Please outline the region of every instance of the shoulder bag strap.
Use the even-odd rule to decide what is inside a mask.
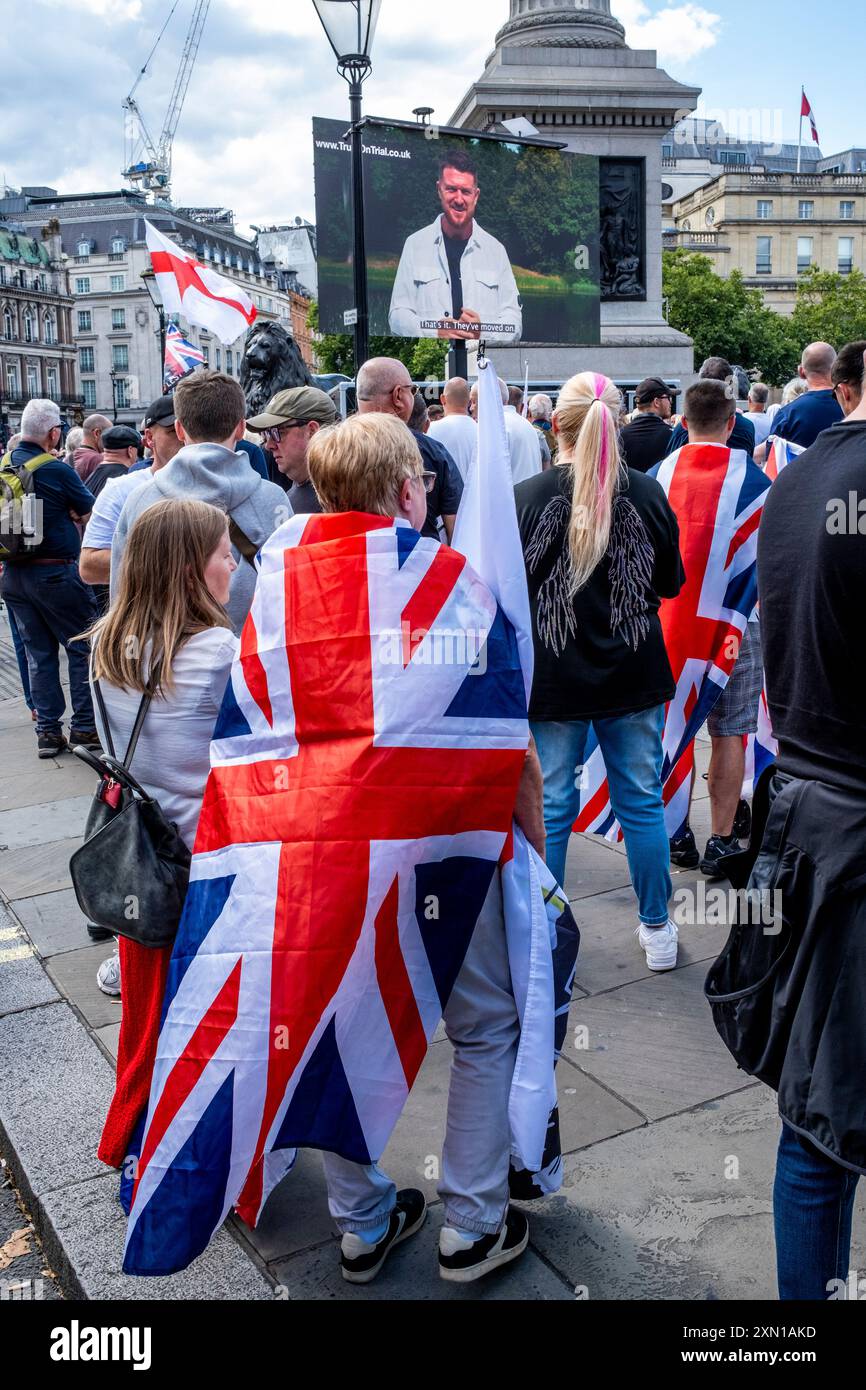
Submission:
[[[92,683],[97,702],[102,720],[108,747],[108,752],[111,757],[116,759],[116,752],[114,746],[106,708],[99,681],[94,678]]]
[[[229,537],[231,542],[244,559],[255,569],[255,560],[260,548],[254,544],[230,515],[228,519],[229,527]]]
[[[135,721],[124,757],[121,765],[129,772],[135,754],[144,723],[152,702],[152,696],[146,693],[141,698]],[[93,683],[108,743],[108,754],[116,760],[117,756],[113,743],[107,712],[99,682],[95,679]],[[160,661],[156,669],[156,682],[158,687],[161,667]]]

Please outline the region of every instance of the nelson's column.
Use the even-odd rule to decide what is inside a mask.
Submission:
[[[600,220],[602,288],[601,348],[529,343],[496,352],[497,364],[513,379],[522,377],[527,359],[533,379],[563,380],[576,371],[592,367],[620,380],[654,375],[690,380],[694,372],[692,340],[667,326],[662,311],[661,148],[663,135],[696,107],[701,90],[680,84],[658,67],[656,52],[631,50],[625,43],[623,26],[611,15],[609,0],[510,0],[510,18],[498,34],[484,73],[465,96],[449,125],[497,132],[502,122],[523,116],[536,127],[540,135],[600,159]]]

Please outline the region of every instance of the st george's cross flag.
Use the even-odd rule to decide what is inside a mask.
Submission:
[[[187,321],[211,332],[225,344],[231,344],[250,327],[256,319],[257,311],[250,297],[240,287],[202,263],[158,230],[149,220],[145,219],[146,241],[157,283],[166,313],[182,315]]]
[[[201,350],[184,338],[177,324],[169,323],[166,330],[164,373],[164,385],[166,390],[170,390],[189,373],[204,365],[204,354]]]
[[[349,514],[292,517],[267,543],[258,559],[259,582],[215,733],[187,900],[170,966],[152,1088],[135,1174],[124,1261],[127,1274],[154,1275],[180,1270],[201,1253],[232,1207],[253,1226],[273,1188],[291,1168],[297,1147],[323,1148],[365,1166],[380,1159],[442,1014],[506,846],[529,737],[524,681],[514,630],[491,594],[462,556],[389,517]]]
[[[764,502],[771,483],[745,453],[716,444],[689,444],[674,452],[652,471],[665,492],[679,523],[681,553],[687,580],[678,597],[661,602],[660,619],[677,692],[665,711],[662,780],[668,836],[674,839],[687,822],[694,757],[693,741],[724,691],[737,659],[741,642],[757,604],[757,538]],[[603,759],[594,736],[583,774],[581,808],[575,829],[618,840],[622,833],[611,806]]]
[[[805,451],[804,447],[778,437],[770,437],[765,467],[765,475],[772,483],[790,462]]]
[[[801,112],[801,121],[804,116],[809,118],[813,142],[819,146],[820,141],[814,112],[804,90],[802,93]]]
[[[562,1160],[555,1069],[564,1041],[573,988],[580,935],[565,894],[516,823],[501,860],[503,905],[511,980],[522,1031],[509,1098],[509,1118],[512,1140],[510,1187],[513,1196],[526,1201],[555,1192],[562,1184]],[[470,467],[455,524],[453,546],[465,555],[491,591],[515,630],[528,703],[532,688],[534,656],[531,610],[516,509],[503,404],[493,362],[478,363],[478,447]]]

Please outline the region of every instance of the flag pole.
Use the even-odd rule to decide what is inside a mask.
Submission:
[[[799,127],[798,154],[797,163],[797,174],[799,175],[801,171],[802,139],[803,117],[803,102],[805,95],[805,88],[801,87],[801,105]]]

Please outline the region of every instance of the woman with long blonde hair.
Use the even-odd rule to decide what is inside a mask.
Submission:
[[[224,512],[200,501],[165,500],[142,513],[130,530],[117,600],[92,631],[91,679],[99,734],[104,748],[123,760],[144,694],[152,696],[130,769],[138,782],[154,797],[192,851],[210,764],[210,742],[238,647],[226,610],[232,574],[236,568]],[[105,994],[122,995],[123,1010],[118,1051],[116,1088],[99,1147],[99,1157],[113,1168],[122,1166],[147,1103],[171,947],[150,949],[124,938],[119,941],[119,953],[102,964],[97,981]]]
[[[608,377],[587,371],[571,378],[561,390],[552,423],[560,447],[556,467],[518,486],[515,492],[533,616],[536,667],[529,716],[543,769],[547,862],[558,882],[565,884],[568,843],[580,806],[582,768],[597,739],[606,762],[612,809],[622,827],[639,911],[639,936],[651,970],[667,970],[677,963],[677,932],[667,913],[672,887],[661,789],[662,741],[665,706],[676,692],[658,615],[661,599],[677,595],[684,581],[676,519],[658,482],[623,464],[617,435],[621,393]]]

